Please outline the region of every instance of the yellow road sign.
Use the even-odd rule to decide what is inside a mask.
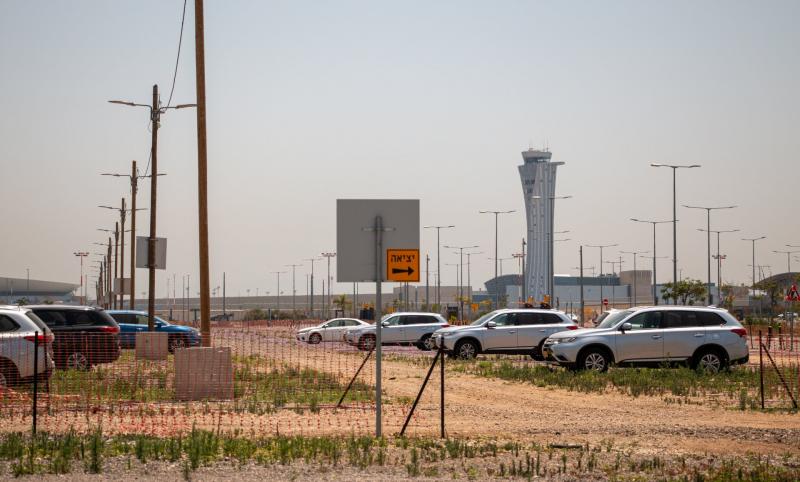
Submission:
[[[387,249],[386,270],[387,268],[387,280],[401,282],[420,282],[419,268],[420,264],[419,249]]]

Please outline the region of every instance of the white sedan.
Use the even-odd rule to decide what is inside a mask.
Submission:
[[[296,337],[298,341],[316,344],[323,342],[327,342],[342,341],[344,334],[350,329],[370,325],[362,320],[351,318],[336,318],[324,322],[319,325],[298,330]]]

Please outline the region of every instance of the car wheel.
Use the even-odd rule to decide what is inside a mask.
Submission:
[[[692,364],[694,369],[707,373],[717,373],[726,367],[726,360],[717,350],[705,350],[698,353],[695,357]]]
[[[321,335],[317,333],[314,333],[309,336],[308,341],[309,344],[317,344],[321,343],[322,339]]]
[[[590,370],[599,372],[603,372],[607,371],[610,361],[610,357],[605,350],[593,348],[588,350],[580,355],[576,368],[579,370]]]
[[[16,366],[12,362],[8,361],[2,361],[0,364],[0,390],[11,387],[15,386],[19,377],[17,371]]]
[[[87,370],[91,367],[88,359],[85,354],[80,352],[76,352],[69,355],[66,360],[66,369]]]
[[[180,336],[176,336],[169,339],[169,352],[173,352],[177,349],[181,349],[186,347],[186,343],[184,338]]]
[[[476,342],[470,340],[466,340],[458,343],[455,348],[455,352],[460,359],[472,359],[476,357],[479,350]]]
[[[360,350],[365,351],[371,351],[375,348],[376,344],[376,339],[374,335],[363,335],[359,340],[358,346]]]
[[[545,339],[543,339],[538,346],[539,347],[534,348],[534,349],[530,355],[533,360],[540,361],[544,361],[543,348],[544,343]]]
[[[416,346],[421,350],[426,351],[430,351],[436,349],[435,342],[431,335],[425,335]]]

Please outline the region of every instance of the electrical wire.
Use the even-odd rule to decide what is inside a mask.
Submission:
[[[184,0],[180,32],[177,54],[174,71],[171,89],[167,104],[168,108],[171,104],[171,99],[172,101],[177,76],[182,44],[182,40],[184,28],[187,0]]]

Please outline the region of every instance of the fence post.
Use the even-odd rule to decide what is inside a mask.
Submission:
[[[789,386],[770,353],[769,350],[765,349],[766,353],[771,364],[783,385],[792,402],[793,407],[796,411],[798,409],[798,405],[796,400]]]
[[[765,409],[764,394],[763,366],[763,346],[761,332],[759,329],[759,363],[760,385],[760,395],[761,407],[763,411]]]
[[[443,346],[441,346],[439,347],[440,369],[440,419],[441,437],[442,439],[446,438],[445,431],[445,355],[443,351]],[[443,344],[443,338],[441,342]]]
[[[34,358],[33,383],[33,394],[32,401],[33,399],[32,414],[32,432],[34,436],[37,432],[37,428],[38,382],[38,359],[39,337],[39,331],[34,331],[34,353],[33,360]]]
[[[360,373],[364,366],[371,356],[374,350],[374,347],[367,355],[364,359],[352,378],[349,383],[336,405],[336,408],[340,408],[346,396],[350,390]]]
[[[405,431],[408,425],[427,384],[438,360],[443,353],[442,351],[439,351],[434,358],[420,389],[415,400],[414,401],[405,421],[401,430],[399,436],[404,436]]]

